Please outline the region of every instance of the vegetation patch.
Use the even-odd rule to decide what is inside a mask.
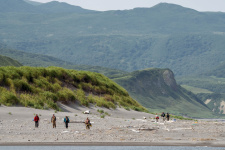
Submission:
[[[24,67],[0,67],[0,103],[8,106],[20,104],[26,107],[31,107],[39,109],[54,109],[58,111],[60,110],[57,104],[57,102],[65,103],[78,101],[82,105],[87,106],[91,103],[96,105],[100,107],[103,107],[115,109],[118,105],[135,110],[140,111],[148,111],[129,96],[128,92],[120,86],[108,78],[102,75],[102,74],[84,71],[69,70],[57,67],[50,67],[46,68],[38,67]]]

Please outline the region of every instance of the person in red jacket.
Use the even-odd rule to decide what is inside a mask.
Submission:
[[[36,116],[34,118],[35,123],[35,127],[38,128],[39,124],[39,118],[37,113]]]

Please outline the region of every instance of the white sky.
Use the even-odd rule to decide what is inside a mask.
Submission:
[[[151,7],[161,2],[171,3],[181,5],[181,6],[194,9],[198,11],[214,11],[219,12],[217,11],[225,12],[225,0],[58,0],[56,1],[62,2],[66,2],[66,3],[82,7],[83,8],[88,9],[101,11],[110,10],[119,10],[130,9],[138,7]],[[53,1],[51,0],[33,0],[31,1],[44,2],[42,3]]]

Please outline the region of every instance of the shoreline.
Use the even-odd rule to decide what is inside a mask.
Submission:
[[[6,107],[0,106],[0,146],[164,146],[211,147],[225,147],[224,139],[225,137],[225,122],[197,120],[175,120],[164,121],[160,118],[159,122],[155,122],[154,115],[141,112],[129,111],[122,109],[113,110],[95,107],[89,108],[91,114],[84,114],[83,112],[88,109],[84,107],[73,107],[63,106],[68,111],[64,112],[56,112],[53,110],[40,110],[31,108],[17,107]],[[90,130],[86,129],[85,124],[75,123],[76,122],[83,122],[88,116],[93,124]],[[33,118],[35,114],[39,114],[40,118],[40,123],[38,128],[35,128]],[[52,114],[55,114],[57,118],[57,128],[52,128],[51,118]],[[69,116],[71,121],[67,129],[63,120],[65,116]],[[109,114],[102,118],[100,113],[97,111],[100,109]]]
[[[220,144],[205,142],[190,143],[176,142],[170,142],[172,143],[166,142],[7,142],[3,143],[0,143],[0,146],[176,146],[195,147],[225,147],[225,144]]]

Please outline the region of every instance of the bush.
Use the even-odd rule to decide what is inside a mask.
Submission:
[[[63,89],[57,92],[57,94],[58,100],[63,102],[74,101],[76,100],[76,96],[75,93],[67,88],[63,88]]]
[[[98,113],[103,114],[104,112],[104,110],[99,110],[98,108],[97,112],[100,112]]]
[[[86,101],[85,92],[83,90],[79,89],[76,91],[76,98],[79,102],[80,101],[81,104],[85,106],[89,106],[88,99]]]
[[[1,92],[0,99],[0,103],[8,106],[15,105],[19,103],[19,101],[16,95],[13,93],[9,91],[5,90],[2,90],[4,89],[1,90],[5,92]]]
[[[24,80],[20,80],[16,79],[18,80],[14,80],[14,84],[15,88],[17,91],[28,92],[32,93],[33,91],[32,87],[25,81]]]

